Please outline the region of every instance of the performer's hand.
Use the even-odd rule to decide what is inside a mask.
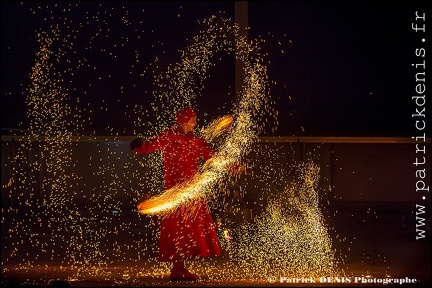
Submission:
[[[130,142],[130,149],[133,150],[137,148],[140,148],[142,146],[143,142],[144,141],[140,138],[138,138],[134,139],[134,140]]]

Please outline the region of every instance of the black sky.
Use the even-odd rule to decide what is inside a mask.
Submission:
[[[276,132],[265,131],[268,135],[325,136],[411,136],[414,132],[414,122],[411,115],[416,107],[411,99],[414,92],[414,71],[411,64],[418,60],[414,53],[416,48],[426,46],[419,40],[425,36],[411,30],[411,24],[415,19],[415,11],[427,12],[423,1],[382,2],[335,1],[249,1],[249,39],[264,38],[266,42],[262,49],[269,55],[269,78],[278,84],[271,86],[271,96],[279,113],[279,125]],[[40,2],[36,1],[20,3],[16,1],[3,1],[2,5],[1,108],[2,133],[8,133],[5,128],[25,128],[26,122],[25,88],[29,83],[29,76],[38,47],[34,30],[41,28],[45,29],[59,18],[68,17],[75,23],[83,23],[87,15],[97,15],[99,20],[105,19],[108,23],[101,31],[110,28],[109,36],[95,44],[100,46],[88,52],[87,58],[98,72],[94,75],[83,69],[72,79],[76,90],[80,91],[80,85],[86,85],[86,91],[92,94],[92,100],[81,101],[95,110],[100,106],[109,107],[111,112],[94,114],[93,122],[86,130],[106,135],[108,126],[124,135],[136,128],[129,117],[125,117],[135,103],[146,106],[150,101],[151,87],[146,77],[137,76],[155,57],[159,58],[161,67],[179,60],[178,50],[187,47],[188,41],[200,29],[198,22],[222,11],[226,17],[234,17],[234,2],[224,1],[185,2],[173,1],[145,2],[135,1],[71,2],[79,5],[67,13],[62,10],[65,2],[59,0],[58,7],[48,9],[36,7],[54,7],[55,1]],[[234,76],[232,60],[228,55],[219,62],[212,72],[203,95],[197,100],[201,116],[208,117],[223,113],[229,108],[233,95]],[[122,49],[115,46],[125,42],[126,32],[120,28],[123,15],[132,20],[130,42]],[[89,24],[82,33],[80,42],[87,40],[99,30]],[[88,89],[88,83],[95,76],[111,77],[109,82],[98,83],[95,77],[93,87]],[[135,50],[140,51],[142,67],[135,64],[133,74],[129,73],[134,61]],[[107,51],[116,51],[119,57],[113,58],[107,53],[99,53],[105,44]],[[55,20],[43,20],[54,15]],[[31,8],[39,11],[32,15]],[[108,16],[102,11],[110,11]]]

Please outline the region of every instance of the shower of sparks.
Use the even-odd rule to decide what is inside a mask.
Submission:
[[[332,246],[332,242],[320,211],[318,195],[316,188],[319,178],[319,166],[313,163],[298,164],[299,175],[297,180],[292,182],[290,186],[277,197],[270,198],[264,214],[256,217],[253,223],[244,223],[231,232],[235,240],[226,239],[222,242],[230,255],[232,267],[236,272],[240,279],[249,279],[259,281],[265,281],[272,276],[277,278],[282,277],[294,278],[299,277],[307,277],[318,278],[327,275],[335,276],[339,273],[336,268],[337,260]]]
[[[177,108],[186,105],[194,105],[193,101],[200,92],[195,89],[202,86],[193,79],[203,79],[208,72],[207,69],[215,65],[211,62],[213,55],[220,51],[237,51],[236,58],[244,63],[244,78],[243,89],[239,103],[233,110],[235,120],[232,127],[219,146],[215,155],[203,165],[203,171],[197,174],[191,179],[166,191],[161,195],[156,196],[144,202],[138,204],[138,212],[145,214],[165,214],[179,211],[188,216],[194,216],[194,198],[202,196],[203,190],[207,194],[213,193],[212,188],[224,178],[229,168],[242,161],[242,157],[248,153],[257,135],[262,129],[262,120],[258,112],[267,109],[266,101],[269,91],[267,80],[267,68],[264,64],[264,58],[260,55],[258,42],[246,41],[244,37],[240,37],[238,33],[238,25],[234,24],[229,20],[214,16],[203,22],[208,27],[198,33],[200,37],[194,37],[194,41],[182,55],[182,59],[173,69],[168,71],[169,79],[173,87],[179,87],[175,90],[171,87],[168,91],[178,91],[176,95],[172,92],[168,95],[161,95],[162,99],[169,97],[170,101],[165,101]],[[217,122],[214,131],[218,132],[229,125],[233,118],[225,117]],[[182,212],[184,206],[188,213]],[[186,204],[177,209],[180,204]],[[175,72],[171,76],[171,71]]]
[[[101,100],[94,88],[110,82],[114,77],[92,60],[95,54],[115,62],[119,49],[131,49],[133,58],[128,77],[153,75],[156,87],[151,94],[142,90],[142,98],[154,98],[150,112],[140,104],[125,107],[124,117],[140,129],[136,134],[146,131],[152,136],[169,127],[175,111],[186,105],[197,107],[196,99],[203,96],[204,85],[219,54],[233,54],[244,64],[244,80],[239,103],[233,103],[229,115],[215,120],[199,132],[209,141],[219,138],[213,145],[217,152],[191,180],[156,196],[148,195],[153,208],[141,207],[143,213],[163,214],[176,209],[179,204],[206,197],[212,209],[220,214],[230,214],[242,220],[234,225],[226,216],[218,218],[221,246],[231,257],[222,270],[215,271],[215,262],[198,261],[189,265],[214,279],[242,280],[247,279],[262,281],[267,275],[296,276],[334,275],[336,261],[317,200],[316,186],[319,168],[314,165],[300,165],[301,177],[297,182],[289,182],[287,189],[272,191],[278,184],[287,182],[285,173],[275,168],[292,159],[279,160],[275,157],[282,154],[274,147],[260,148],[256,141],[258,135],[277,115],[270,96],[265,55],[260,54],[259,40],[248,41],[238,36],[238,26],[222,16],[213,16],[199,23],[204,28],[194,37],[186,50],[179,51],[182,59],[160,74],[161,66],[158,58],[143,69],[143,52],[134,48],[135,41],[141,41],[151,31],[129,18],[130,12],[123,8],[118,11],[98,3],[98,8],[77,16],[76,12],[81,3],[72,2],[63,12],[55,5],[37,6],[30,11],[35,15],[50,15],[43,18],[45,24],[55,22],[45,31],[37,31],[39,47],[30,77],[31,85],[26,94],[30,124],[29,131],[11,159],[11,178],[1,187],[10,189],[14,205],[5,211],[16,216],[8,227],[6,255],[2,255],[2,265],[19,262],[18,269],[24,271],[33,268],[48,269],[52,262],[61,262],[60,271],[70,271],[68,281],[95,278],[114,279],[118,285],[142,277],[160,278],[170,270],[168,263],[159,263],[156,258],[158,231],[153,232],[159,220],[135,213],[130,218],[118,218],[116,213],[128,213],[121,208],[125,201],[136,203],[143,199],[143,191],[163,191],[163,165],[160,153],[153,153],[140,161],[140,167],[134,169],[135,159],[117,142],[86,143],[74,142],[74,138],[84,137],[96,122],[92,116],[95,108],[112,114],[106,99]],[[262,214],[252,215],[249,210],[244,214],[237,202],[225,202],[233,185],[238,185],[239,193],[232,197],[240,200],[246,194],[272,195]],[[253,187],[239,181],[227,172],[232,165],[241,163],[254,148],[257,158],[249,160],[259,165],[260,172]],[[136,38],[115,35],[116,29],[134,29]],[[112,272],[123,263],[133,263],[120,275],[120,279]],[[88,179],[80,176],[79,169],[97,170]],[[130,87],[122,84],[119,89],[120,97],[125,97]],[[264,155],[276,165],[263,165],[258,161]],[[84,38],[88,44],[82,51],[74,44]],[[88,161],[76,162],[74,153],[84,154]],[[81,71],[93,71],[87,79],[78,79]],[[105,127],[106,132],[114,137],[120,135],[110,127]],[[145,122],[148,114],[156,115],[157,122]],[[73,102],[86,104],[87,108],[74,109]],[[162,48],[164,43],[156,43],[154,50]],[[130,180],[130,184],[119,181],[125,177]],[[194,205],[183,205],[193,210]],[[146,18],[145,10],[139,12]],[[162,203],[168,206],[157,208]],[[254,199],[265,203],[265,199]]]

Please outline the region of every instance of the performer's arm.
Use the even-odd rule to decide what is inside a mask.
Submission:
[[[206,142],[202,140],[201,147],[201,157],[206,161],[214,156],[215,153],[214,150],[209,147]],[[228,167],[228,172],[231,174],[236,175],[240,173],[248,171],[246,166],[236,163]]]
[[[157,150],[164,149],[165,146],[168,142],[168,136],[164,132],[149,140],[145,141],[144,142],[141,138],[137,138],[130,142],[130,149],[139,154],[147,154],[153,152]]]
[[[205,141],[202,141],[200,155],[206,161],[211,158],[212,158],[214,154],[214,150],[209,147]]]

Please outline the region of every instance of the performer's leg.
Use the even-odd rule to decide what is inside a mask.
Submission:
[[[184,267],[184,262],[183,260],[180,260],[173,262],[173,270],[177,270],[180,269]]]
[[[171,271],[170,278],[170,280],[177,281],[193,281],[198,279],[198,275],[189,272],[184,266],[184,260],[180,260],[178,261],[173,262],[173,267]]]

